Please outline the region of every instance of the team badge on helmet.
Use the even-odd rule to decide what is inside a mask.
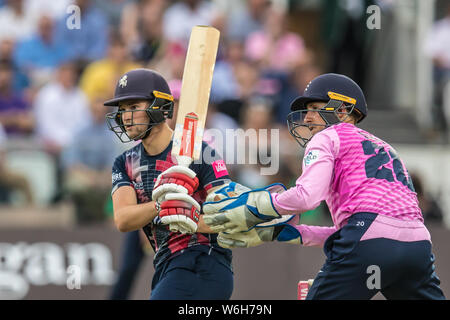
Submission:
[[[127,75],[124,75],[119,81],[119,86],[123,88],[127,86]]]

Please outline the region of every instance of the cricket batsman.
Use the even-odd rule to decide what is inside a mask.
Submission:
[[[166,80],[157,72],[147,69],[135,69],[124,74],[117,83],[114,98],[105,102],[106,106],[116,107],[116,110],[107,114],[107,122],[110,128],[122,142],[136,142],[134,146],[116,158],[112,170],[112,197],[115,223],[118,229],[123,232],[138,230],[142,228],[155,252],[154,261],[155,273],[152,281],[151,300],[171,300],[216,299],[225,300],[230,298],[233,290],[233,275],[231,263],[231,251],[218,245],[216,239],[218,234],[212,234],[199,218],[202,203],[210,191],[229,183],[228,171],[222,161],[212,148],[203,142],[202,150],[216,160],[210,164],[204,162],[192,164],[188,167],[178,165],[171,156],[173,130],[169,126],[166,120],[172,118],[174,111],[174,99]]]
[[[231,198],[226,191],[234,186],[234,182],[210,194],[203,208],[205,214],[203,220],[213,230],[220,233],[218,239],[220,245],[227,248],[256,246],[264,242],[276,240],[309,246],[323,246],[326,260],[310,288],[307,299],[370,299],[380,291],[388,299],[445,299],[435,270],[430,233],[425,226],[412,181],[404,164],[392,146],[381,139],[355,126],[367,116],[368,110],[363,92],[353,80],[343,75],[335,74],[323,74],[312,80],[305,89],[303,95],[294,100],[287,120],[290,133],[305,150],[302,166],[303,170],[294,187],[280,192],[274,192],[272,187],[247,191]],[[325,199],[334,223],[333,227],[297,225],[299,214],[317,207]],[[380,270],[380,287],[369,286],[367,280],[370,275],[367,271],[372,265]]]

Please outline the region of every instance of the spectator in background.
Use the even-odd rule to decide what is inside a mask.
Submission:
[[[72,143],[77,132],[82,130],[89,126],[91,122],[91,115],[88,100],[77,84],[77,69],[75,63],[65,63],[58,68],[56,74],[56,79],[40,89],[36,96],[33,108],[36,120],[36,129],[35,133],[38,139],[42,141],[45,149],[48,153],[54,157],[57,164],[57,185],[62,186],[62,170],[60,162],[60,153],[64,147]],[[56,202],[61,200],[60,187],[52,202]]]
[[[272,7],[267,10],[266,19],[262,30],[251,33],[248,37],[245,43],[245,53],[246,57],[256,64],[261,71],[258,92],[271,99],[276,106],[275,114],[277,122],[284,123],[287,115],[290,109],[290,103],[297,93],[290,92],[292,86],[291,81],[291,75],[294,70],[300,66],[310,63],[310,55],[301,36],[287,29],[287,22],[288,18],[285,12],[279,8]]]
[[[76,68],[73,63],[68,62],[60,66],[57,70],[56,75],[56,79],[45,86],[38,92],[33,109],[36,117],[36,134],[46,145],[49,152],[53,154],[58,154],[66,146],[71,143],[77,131],[83,129],[89,125],[91,121],[88,101],[85,95],[77,84],[77,77]]]
[[[214,26],[215,19],[219,18],[219,13],[212,2],[204,0],[181,0],[168,7],[163,16],[163,30],[164,38],[171,42],[179,42],[183,45],[188,43],[192,27],[196,25],[210,25]]]
[[[15,192],[20,192],[23,196],[25,200],[25,205],[31,205],[33,202],[33,197],[30,186],[26,178],[19,173],[10,171],[7,167],[6,162],[6,134],[3,129],[3,128],[0,122],[0,204],[12,204],[12,194]]]
[[[244,58],[244,48],[242,43],[238,41],[226,41],[224,48],[225,48],[225,54],[223,59],[217,61],[214,70],[211,89],[211,99],[215,104],[220,103],[225,100],[232,100],[239,96],[239,86],[235,74],[237,66]]]
[[[7,38],[15,41],[19,41],[24,39],[32,35],[32,33],[36,31],[37,18],[36,13],[30,10],[27,10],[27,8],[24,4],[24,0],[7,0],[5,6],[0,7],[0,19],[1,23],[0,34],[0,41],[1,41]]]
[[[114,28],[120,24],[121,18],[122,13],[125,7],[130,3],[134,3],[136,0],[92,0],[95,6],[105,13],[108,22],[111,28]]]
[[[111,88],[114,88],[119,76],[130,70],[135,69],[141,66],[131,60],[126,46],[120,35],[117,33],[113,33],[109,42],[110,44],[106,58],[90,63],[84,70],[80,79],[80,86],[88,98],[92,101],[95,97],[102,96],[107,96],[111,95]]]
[[[111,171],[112,161],[122,150],[122,146],[117,143],[111,143],[113,134],[108,128],[105,121],[106,109],[103,105],[104,99],[101,95],[93,99],[90,108],[93,120],[88,126],[74,135],[72,142],[66,145],[62,152],[61,160],[64,171],[64,191],[75,204],[77,221],[81,224],[106,220],[106,214],[104,211],[105,203],[108,201],[111,187]]]
[[[55,41],[54,32],[54,26],[52,18],[47,15],[43,15],[39,18],[38,25],[38,30],[30,38],[17,43],[15,53],[15,61],[18,67],[32,78],[32,82],[37,86],[48,81],[59,64],[61,64],[66,55],[66,47]]]
[[[176,42],[172,42],[165,45],[161,55],[159,57],[152,60],[147,67],[160,73],[165,79],[172,80],[182,79],[184,70],[185,59],[187,50],[187,47],[181,44]]]
[[[258,69],[256,64],[246,59],[243,59],[235,62],[233,66],[233,75],[237,85],[236,94],[235,96],[217,103],[217,110],[233,118],[236,122],[240,121],[241,110],[249,98],[258,94],[260,74],[260,70]]]
[[[245,53],[248,58],[257,63],[262,70],[276,71],[286,73],[303,63],[306,56],[306,52],[303,40],[298,34],[287,31],[287,17],[285,13],[280,10],[274,9],[269,9],[263,30],[259,30],[250,34],[247,39],[245,45]]]
[[[158,0],[140,0],[138,1],[129,3],[124,9],[122,16],[120,27],[121,34],[134,58],[136,60],[144,64],[149,63],[153,58],[161,55],[164,50],[164,46],[162,26],[162,17],[167,5],[166,1]]]
[[[447,118],[445,114],[447,112],[444,108],[444,89],[450,80],[450,3],[447,7],[446,16],[442,19],[435,22],[425,42],[425,53],[432,59],[433,65],[433,72],[434,86],[433,109],[434,122],[437,129],[444,132],[448,130],[449,125],[446,121],[450,115],[450,110],[446,110],[449,114]]]
[[[65,16],[56,23],[55,36],[56,42],[66,48],[66,59],[77,62],[79,68],[83,68],[87,63],[103,58],[106,53],[108,45],[108,22],[105,14],[93,5],[91,0],[75,0],[74,4],[80,8],[81,13],[79,29],[69,29],[67,25],[67,17]]]
[[[34,13],[38,16],[45,14],[52,18],[52,20],[58,20],[66,14],[67,8],[75,1],[71,0],[24,0],[24,6],[26,11],[29,11]]]
[[[20,92],[15,92],[13,88],[13,66],[11,61],[5,60],[0,60],[0,123],[5,129],[8,136],[27,136],[34,130],[34,118],[29,105]]]
[[[411,172],[410,176],[413,182],[414,187],[419,202],[419,206],[422,212],[424,218],[424,222],[428,225],[432,224],[439,225],[443,223],[443,213],[441,208],[439,204],[435,198],[425,189],[421,176],[417,173]]]
[[[321,14],[322,22],[322,33],[325,44],[330,53],[328,71],[331,72],[344,74],[355,80],[361,87],[364,91],[365,72],[367,68],[367,58],[368,48],[371,38],[375,34],[370,32],[366,25],[366,10],[370,5],[374,4],[374,0],[322,0],[322,10]]]
[[[6,60],[11,61],[13,69],[13,89],[16,91],[20,91],[24,90],[29,87],[30,83],[29,77],[23,71],[19,69],[15,63],[13,54],[15,50],[15,44],[14,40],[6,38],[8,39],[0,40],[0,60]]]
[[[310,81],[321,74],[320,70],[315,64],[308,62],[299,66],[298,66],[288,74],[283,76],[279,75],[274,77],[280,84],[280,89],[276,98],[277,106],[275,110],[275,119],[277,123],[282,124],[284,129],[287,116],[291,111],[290,106],[291,103],[296,97],[302,93]]]
[[[264,150],[266,154],[261,154],[270,158],[270,149],[271,139],[270,131],[272,127],[272,120],[273,106],[270,100],[265,99],[261,97],[253,97],[247,101],[242,110],[241,117],[242,128],[245,130],[250,139],[237,139],[238,150],[246,150],[245,156],[247,157],[243,165],[239,165],[237,173],[237,178],[242,184],[251,188],[260,188],[269,184],[270,177],[261,174],[261,169],[268,159],[260,158],[260,152]],[[260,136],[262,130],[267,130],[267,135]],[[280,143],[276,141],[273,143]],[[243,161],[241,159],[237,161]]]
[[[226,35],[228,39],[235,41],[244,42],[251,33],[261,30],[263,28],[263,24],[267,16],[267,10],[271,5],[271,0],[247,0],[242,8],[240,7],[230,14],[227,15],[226,28]]]

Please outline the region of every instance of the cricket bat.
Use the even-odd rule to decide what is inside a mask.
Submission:
[[[208,26],[194,26],[191,32],[185,63],[184,69],[175,129],[173,139],[173,144],[171,153],[172,157],[176,159],[177,164],[188,167],[192,162],[200,158],[202,147],[202,141],[208,106],[213,73],[218,47],[220,32],[215,28]]]

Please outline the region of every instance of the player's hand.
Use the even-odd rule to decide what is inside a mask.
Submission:
[[[247,231],[230,234],[222,232],[218,234],[217,241],[221,247],[232,249],[230,248],[244,248],[257,246],[262,244],[265,242],[275,241],[276,240],[296,244],[301,244],[302,240],[300,232],[294,227],[287,223],[295,216],[286,216],[264,223],[259,224]]]
[[[174,165],[160,174],[157,178],[152,194],[152,200],[159,201],[157,202],[162,203],[165,194],[170,193],[180,193],[184,194],[191,195],[198,189],[199,181],[194,171],[186,167],[178,165]]]
[[[179,165],[175,165],[161,173],[157,178],[152,194],[152,199],[160,206],[165,200],[166,195],[173,193],[178,193],[192,196],[197,189],[199,184],[199,182],[195,172],[187,167]],[[186,228],[186,223],[184,220],[180,221],[176,221],[176,218],[173,217],[169,220],[174,221],[169,224],[169,229],[174,232],[190,233],[191,228]]]
[[[199,203],[190,196],[182,193],[170,193],[165,194],[164,199],[161,203],[156,205],[162,224],[169,224],[169,229],[174,232],[189,233],[195,233],[197,230],[201,207],[200,207]]]
[[[204,215],[203,219],[210,229],[216,232],[222,232],[233,233],[247,231],[259,223],[266,222],[281,217],[272,204],[271,192],[278,192],[287,188],[280,184],[274,184],[262,189],[251,190],[243,193],[235,197],[230,197],[222,196],[222,199],[218,201],[216,199],[221,197],[219,190],[209,194],[203,206]]]

